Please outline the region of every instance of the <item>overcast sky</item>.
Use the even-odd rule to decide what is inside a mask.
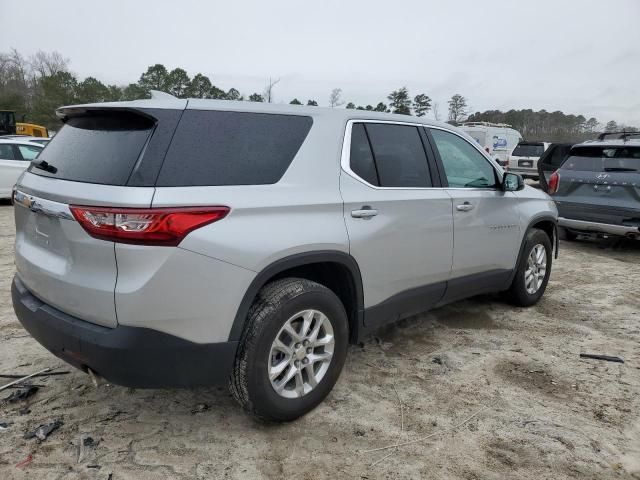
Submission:
[[[0,0],[0,51],[15,47],[26,56],[38,50],[57,50],[70,60],[71,70],[80,77],[94,76],[106,83],[125,84],[136,81],[149,64],[162,63],[168,68],[183,67],[191,76],[202,71],[221,89],[237,88],[245,95],[261,91],[270,76],[282,78],[275,91],[276,102],[313,99],[326,106],[331,88],[341,87],[344,100],[364,105],[385,101],[388,92],[406,85],[412,95],[424,92],[440,105],[441,113],[445,113],[447,100],[456,92],[466,96],[472,110],[524,108],[555,110],[595,117],[603,123],[611,119],[640,127],[640,0],[543,0],[519,1],[475,0],[405,1],[401,0],[195,1],[92,1]]]

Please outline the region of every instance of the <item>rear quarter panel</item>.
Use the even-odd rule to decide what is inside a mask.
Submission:
[[[269,185],[224,186],[204,187],[157,187],[153,202],[153,207],[192,205],[224,205],[231,208],[229,215],[222,220],[194,231],[181,244],[181,248],[195,252],[258,272],[277,260],[293,254],[321,250],[349,251],[349,243],[343,216],[343,207],[339,189],[339,175],[341,144],[344,131],[344,121],[314,116],[314,123],[300,150],[279,182]]]

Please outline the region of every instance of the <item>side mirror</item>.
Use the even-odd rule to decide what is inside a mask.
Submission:
[[[525,185],[523,178],[519,175],[514,173],[509,172],[505,172],[503,176],[502,183],[502,189],[507,192],[512,191],[519,191],[524,189]]]

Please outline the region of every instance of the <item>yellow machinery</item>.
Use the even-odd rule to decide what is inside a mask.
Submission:
[[[42,137],[46,138],[49,136],[47,128],[43,126],[27,123],[16,122],[16,134],[20,135],[24,135],[36,137]]]

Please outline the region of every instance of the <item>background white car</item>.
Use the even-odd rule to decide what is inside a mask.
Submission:
[[[44,146],[38,143],[14,139],[0,139],[0,198],[11,198],[12,189],[18,178],[29,166],[31,161],[43,150]]]
[[[550,143],[546,142],[520,142],[512,152],[507,167],[508,171],[519,174],[525,178],[531,178],[535,180],[539,180],[539,175],[537,165],[539,159],[549,147]]]

